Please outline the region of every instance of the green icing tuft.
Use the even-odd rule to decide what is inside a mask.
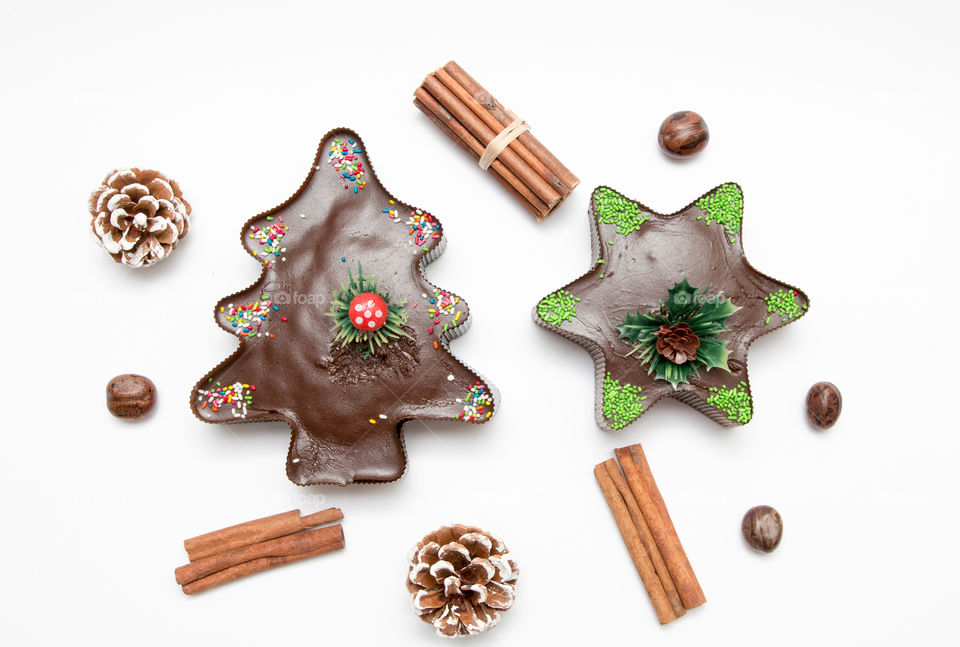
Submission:
[[[778,289],[777,291],[769,294],[765,299],[768,313],[777,313],[780,317],[782,323],[802,316],[807,307],[798,303],[798,294],[794,291],[790,290]],[[765,319],[765,324],[770,324],[770,316]]]
[[[696,206],[706,213],[696,219],[705,221],[708,226],[714,221],[722,225],[729,237],[729,242],[736,243],[736,236],[740,234],[743,209],[743,197],[740,188],[735,184],[723,184],[713,192],[698,200]]]
[[[647,399],[645,395],[640,397],[641,387],[625,383],[621,385],[619,381],[611,378],[609,371],[603,381],[603,391],[602,412],[604,419],[610,421],[610,426],[614,429],[621,429],[639,417],[644,411],[642,402]]]
[[[625,236],[640,229],[641,225],[649,219],[646,215],[642,214],[640,206],[610,189],[602,187],[596,190],[593,195],[594,201],[594,212],[599,223],[616,225],[617,233]],[[611,245],[614,241],[609,241]]]
[[[537,307],[537,314],[544,322],[555,326],[560,326],[563,322],[572,320],[577,315],[576,304],[582,300],[566,290],[559,290],[541,299]]]
[[[744,424],[750,421],[752,417],[752,401],[745,382],[741,382],[730,390],[724,384],[720,388],[714,387],[709,388],[712,394],[706,402],[728,416],[729,420]]]

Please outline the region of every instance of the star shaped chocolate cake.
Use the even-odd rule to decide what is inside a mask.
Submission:
[[[809,301],[802,291],[756,271],[744,256],[741,235],[743,196],[739,185],[731,183],[719,186],[676,213],[663,215],[604,186],[593,191],[590,210],[595,264],[585,275],[542,299],[533,312],[534,322],[583,346],[593,355],[596,367],[596,420],[602,429],[620,429],[634,421],[664,396],[679,399],[725,427],[746,424],[754,415],[747,368],[747,352],[752,341],[805,315]]]
[[[445,243],[443,227],[433,215],[397,200],[378,182],[360,137],[350,130],[339,129],[326,134],[308,176],[294,195],[278,207],[252,218],[243,227],[241,245],[263,266],[260,278],[250,287],[220,300],[213,313],[218,326],[239,338],[238,350],[198,381],[191,395],[191,408],[203,422],[284,421],[293,431],[287,462],[287,476],[298,485],[393,481],[401,476],[407,464],[401,426],[411,419],[486,422],[495,410],[495,395],[483,379],[450,354],[447,343],[464,332],[470,319],[467,305],[459,296],[428,283],[422,270],[441,253]]]

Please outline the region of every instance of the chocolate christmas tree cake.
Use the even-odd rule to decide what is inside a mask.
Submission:
[[[424,276],[424,267],[441,253],[445,243],[442,224],[431,214],[395,199],[378,181],[359,135],[339,128],[325,136],[307,178],[293,196],[279,206],[249,220],[242,229],[243,248],[263,266],[260,278],[250,287],[220,300],[213,311],[217,324],[240,340],[237,351],[198,381],[191,396],[191,409],[204,422],[284,421],[292,430],[286,474],[296,484],[386,482],[400,478],[407,463],[401,428],[409,419],[485,423],[495,411],[495,396],[489,384],[449,353],[448,343],[465,331],[471,314],[461,297],[432,285]]]

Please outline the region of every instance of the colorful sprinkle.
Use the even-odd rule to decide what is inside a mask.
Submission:
[[[252,391],[257,390],[254,385],[236,382],[228,386],[221,386],[221,382],[216,382],[211,390],[198,389],[198,401],[201,409],[206,409],[209,404],[212,412],[217,412],[226,405],[229,405],[232,415],[237,418],[246,418],[248,406],[252,404]],[[212,378],[207,381],[212,383]]]
[[[262,294],[259,300],[243,305],[228,304],[225,308],[221,307],[220,312],[224,314],[227,322],[235,329],[234,331],[238,336],[250,338],[263,336],[274,337],[267,334],[265,327],[268,321],[268,316],[271,311],[279,311],[278,307],[273,302],[269,294]],[[287,317],[280,317],[285,321]]]
[[[433,294],[433,298],[429,298],[429,302],[433,307],[427,308],[428,323],[427,334],[432,336],[436,327],[441,325],[441,317],[450,317],[448,322],[443,323],[441,331],[445,332],[450,328],[454,328],[462,324],[465,318],[461,322],[461,318],[465,314],[457,307],[460,302],[460,298],[442,290],[436,289]]]
[[[426,244],[431,240],[440,239],[440,223],[433,216],[418,209],[410,211],[410,216],[404,224],[409,228],[408,234],[411,236],[409,243],[412,248],[415,245],[424,251],[428,251],[431,248]],[[394,216],[395,222],[402,222]],[[414,247],[411,251],[415,252],[418,250]],[[395,214],[396,210],[388,210]]]
[[[289,227],[284,224],[281,217],[278,221],[274,222],[272,217],[267,217],[267,221],[271,221],[269,225],[262,226],[251,225],[248,237],[256,241],[261,247],[259,253],[251,252],[255,257],[263,256],[267,258],[262,262],[269,267],[273,267],[275,258],[279,258],[282,252],[286,251],[286,247],[280,247],[280,242],[289,231]]]
[[[366,173],[359,155],[364,151],[354,147],[350,141],[345,142],[339,139],[334,139],[328,154],[330,164],[338,172],[340,177],[344,182],[343,189],[350,189],[352,184],[354,193],[365,188],[366,182],[361,179]]]
[[[462,420],[473,421],[483,418],[489,418],[492,413],[493,398],[487,387],[482,383],[478,381],[471,388],[463,399],[463,410],[459,413],[458,418]],[[485,407],[492,407],[489,410]]]

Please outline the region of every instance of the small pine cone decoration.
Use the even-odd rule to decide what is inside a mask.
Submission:
[[[165,258],[175,249],[177,242],[187,234],[190,222],[191,207],[184,199],[176,182],[153,170],[131,168],[113,170],[90,196],[89,210],[92,217],[91,228],[98,241],[115,261],[133,267],[149,266]]]
[[[701,341],[686,322],[669,325],[661,325],[658,331],[654,333],[657,337],[656,350],[666,359],[679,365],[696,359],[697,351]]]
[[[476,635],[497,625],[500,619],[500,612],[510,609],[514,601],[518,567],[499,538],[474,527],[455,525],[445,526],[423,538],[411,552],[407,587],[413,598],[413,607],[423,621],[435,627],[439,635],[450,637]]]

